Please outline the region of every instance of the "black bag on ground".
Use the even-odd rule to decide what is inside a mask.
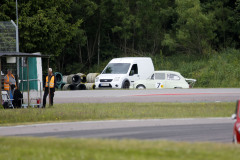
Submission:
[[[3,105],[4,109],[8,109],[9,108],[8,103],[9,102],[4,102]]]
[[[17,89],[14,91],[13,100],[14,98],[13,102],[13,106],[16,108],[21,108],[23,95],[22,94],[20,91],[20,90]]]

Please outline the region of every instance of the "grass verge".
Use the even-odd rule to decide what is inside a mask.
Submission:
[[[0,125],[11,125],[27,123],[53,122],[72,121],[100,120],[121,119],[140,119],[159,118],[157,119],[166,118],[187,118],[210,117],[230,117],[234,111],[235,107],[235,103],[110,103],[106,104],[55,104],[53,108],[39,109],[35,108],[23,109],[7,109],[9,110],[0,109]]]
[[[4,137],[0,137],[0,159],[9,160],[23,159],[46,160],[54,159],[61,160],[109,160],[154,160],[158,159],[171,160],[198,160],[209,159],[214,160],[239,159],[240,151],[240,147],[232,144],[210,143],[192,143],[178,142],[156,141],[121,140],[107,140],[85,139],[76,139],[40,138],[34,138]]]

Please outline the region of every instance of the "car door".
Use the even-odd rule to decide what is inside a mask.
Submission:
[[[164,87],[165,75],[165,73],[154,73],[151,78],[152,79],[149,79],[146,83],[146,88],[156,89],[160,89]]]
[[[138,65],[137,64],[133,64],[129,74],[130,85],[131,85],[136,81],[140,79],[140,77],[138,73]]]
[[[166,73],[162,72],[164,73],[155,73],[155,81],[154,86],[156,89],[160,89],[164,88],[165,85]]]

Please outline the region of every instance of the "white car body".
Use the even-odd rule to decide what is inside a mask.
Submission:
[[[154,65],[153,67],[152,59],[148,57],[126,57],[124,58],[118,58],[112,59],[104,69],[102,73],[97,77],[96,76],[95,82],[96,88],[128,88],[133,85],[134,81],[146,79],[151,75],[154,70]]]
[[[142,89],[154,89],[171,88],[189,88],[193,87],[193,86],[196,81],[195,79],[185,79],[179,72],[169,71],[154,71],[149,78],[145,80],[141,80],[134,82],[133,87],[133,88]]]

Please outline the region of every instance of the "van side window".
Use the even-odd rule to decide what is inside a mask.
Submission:
[[[133,64],[132,68],[131,68],[129,76],[130,75],[131,76],[135,74],[138,74],[138,68],[137,64]]]
[[[180,80],[180,77],[178,75],[172,74],[167,74],[167,79],[170,80]]]
[[[165,80],[165,73],[155,73],[155,79],[160,80]]]

